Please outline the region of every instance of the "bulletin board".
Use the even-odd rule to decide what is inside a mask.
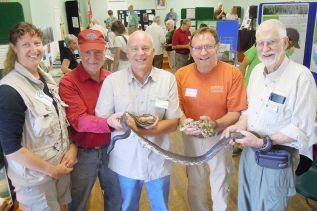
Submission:
[[[237,60],[237,55],[238,37],[239,21],[237,20],[219,20],[221,21],[217,21],[217,25],[216,28],[217,32],[220,42],[221,45],[226,44],[227,47],[228,45],[228,49],[226,49],[226,51],[230,51],[228,52],[234,56],[228,60],[233,60],[234,64],[236,64]]]
[[[203,24],[207,24],[208,27],[216,27],[216,20],[214,20],[214,8],[212,7],[197,7],[196,6],[195,11],[196,29],[199,28],[200,24],[205,23]]]
[[[182,8],[181,11],[181,18],[182,20],[186,19],[190,19],[191,21],[191,26],[190,31],[193,32],[196,30],[196,24],[195,17],[196,13],[195,12],[195,8]]]
[[[134,10],[137,14],[139,18],[139,26],[143,29],[141,30],[145,30],[147,26],[151,25],[155,16],[155,9],[148,9],[144,10]],[[128,21],[129,11],[127,10],[118,10],[117,12],[118,16],[118,20],[121,20],[124,25],[126,26],[128,25]]]
[[[9,40],[9,30],[15,25],[19,22],[24,21],[24,17],[22,5],[20,3],[14,2],[0,2],[0,15],[1,13],[0,24],[1,28],[0,33],[0,44],[8,44]]]
[[[317,2],[283,2],[279,3],[261,3],[259,6],[258,22],[259,24],[264,21],[270,19],[277,19],[281,21],[286,27],[291,27],[297,29],[300,35],[299,43],[300,49],[296,49],[294,53],[291,57],[291,59],[299,63],[304,65],[309,68],[313,73],[314,77],[317,82],[317,21],[316,15],[317,11]]]

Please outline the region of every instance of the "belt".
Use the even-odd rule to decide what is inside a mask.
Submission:
[[[102,149],[108,146],[109,145],[104,145],[102,146],[98,146],[89,148],[85,147],[78,146],[79,149],[90,150],[97,150]]]

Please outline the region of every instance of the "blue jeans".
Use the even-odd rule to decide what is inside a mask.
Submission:
[[[109,157],[106,152],[108,147],[103,147],[99,149],[85,149],[79,148],[77,157],[79,162],[74,166],[74,169],[71,174],[71,191],[72,201],[69,208],[70,211],[85,211],[88,198],[98,176],[103,193],[104,201],[104,210],[117,211],[121,211],[121,202],[122,204],[120,189],[117,174],[108,168],[108,163]]]
[[[170,176],[166,176],[161,178],[150,181],[145,183],[146,189],[147,189],[148,199],[150,203],[151,211],[168,211],[168,199],[170,183]],[[141,194],[142,186],[144,182],[143,180],[138,180],[132,179],[119,175],[118,176],[121,189],[122,199],[123,200],[122,205],[122,211],[139,211],[139,202]]]

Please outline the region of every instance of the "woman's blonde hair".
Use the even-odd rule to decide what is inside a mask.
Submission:
[[[43,35],[41,31],[32,24],[25,22],[20,22],[11,29],[9,35],[9,40],[10,44],[7,52],[6,57],[4,64],[4,66],[5,74],[11,71],[14,67],[15,61],[16,63],[17,58],[16,54],[13,49],[12,46],[13,45],[15,46],[19,38],[20,38],[26,34],[28,33],[29,34],[32,36],[37,36],[41,38],[42,41],[43,39]]]

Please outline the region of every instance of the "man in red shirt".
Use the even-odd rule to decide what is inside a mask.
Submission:
[[[67,118],[71,126],[69,129],[71,140],[77,144],[78,148],[78,162],[75,166],[71,175],[72,189],[71,187],[72,202],[70,206],[70,210],[86,210],[87,200],[98,175],[101,187],[104,193],[104,210],[121,210],[121,195],[117,175],[108,168],[108,156],[106,152],[110,139],[110,129],[106,119],[95,116],[95,108],[98,97],[103,81],[110,73],[102,68],[104,62],[105,54],[105,41],[101,32],[94,30],[88,29],[81,32],[78,36],[79,48],[81,60],[81,64],[72,71],[66,74],[60,81],[60,95],[63,101],[67,103],[68,107],[66,110]]]
[[[190,19],[186,19],[181,21],[181,26],[174,32],[172,40],[172,48],[175,49],[175,70],[177,70],[182,67],[186,65],[187,65],[190,50],[189,49],[189,43],[191,34],[189,30],[191,26],[191,22]]]

